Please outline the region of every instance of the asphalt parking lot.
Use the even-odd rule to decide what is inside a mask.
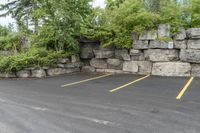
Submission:
[[[0,133],[199,133],[200,129],[200,79],[187,77],[188,78],[170,77],[159,77],[147,75],[115,74],[116,75],[106,74],[73,73],[61,76],[41,79],[9,79],[11,80],[1,79],[0,83]]]

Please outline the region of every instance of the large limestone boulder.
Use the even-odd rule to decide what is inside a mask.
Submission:
[[[194,40],[188,40],[188,42],[187,45],[188,43],[188,48],[191,49],[200,49],[200,39],[196,39]]]
[[[119,59],[107,59],[108,68],[111,69],[118,69],[118,70],[122,69],[123,61],[122,61]]]
[[[47,75],[50,76],[55,76],[64,74],[69,73],[75,72],[79,72],[81,70],[78,68],[73,68],[69,69],[61,68],[52,68],[47,70]]]
[[[29,70],[23,70],[16,72],[17,77],[22,78],[26,78],[31,77],[31,71]]]
[[[90,65],[93,67],[98,68],[105,69],[109,66],[108,65],[105,60],[101,59],[98,59],[94,58],[90,61]]]
[[[124,49],[120,50],[122,49],[116,49],[115,52],[115,58],[127,61],[130,61],[131,60],[130,57],[128,50]]]
[[[192,67],[191,76],[200,77],[200,64],[192,64]]]
[[[58,64],[65,64],[70,62],[69,58],[59,58],[57,61]]]
[[[161,62],[157,63],[154,63],[153,66],[152,71],[152,75],[165,76],[175,76],[179,77],[184,76],[190,76],[191,68],[191,67],[190,63],[176,62]]]
[[[16,78],[16,74],[14,73],[4,73],[0,72],[0,78]]]
[[[114,50],[109,50],[102,49],[98,50],[94,50],[95,58],[102,59],[115,57],[114,56],[115,53]]]
[[[44,69],[35,69],[37,70],[32,70],[32,77],[37,78],[39,78],[46,77],[46,73]]]
[[[166,37],[170,37],[170,32],[171,26],[168,24],[160,24],[158,28],[158,38]]]
[[[83,66],[81,71],[84,72],[95,72],[95,68],[91,66]]]
[[[188,62],[196,63],[200,63],[200,50],[186,49],[184,50],[183,48],[180,53],[180,57],[181,61]]]
[[[180,28],[179,30],[180,32],[175,36],[174,40],[181,41],[187,38],[186,32],[184,28]]]
[[[149,41],[145,41],[137,40],[133,42],[133,48],[137,50],[148,49],[149,47]]]
[[[186,49],[187,47],[186,40],[176,40],[178,41],[174,41],[174,48],[177,49]]]
[[[136,56],[134,55],[139,55],[143,52],[140,50],[130,49],[130,55]]]
[[[136,62],[138,65],[139,71],[138,69],[138,74],[150,74],[152,70],[152,62],[148,61],[136,61]]]
[[[139,69],[138,64],[134,61],[125,61],[123,64],[123,71],[128,72],[137,73]]]
[[[162,49],[168,49],[168,43],[170,43],[165,41],[159,40],[153,40],[155,41],[150,41],[149,46],[149,48],[154,49],[159,49],[157,48]]]
[[[148,60],[155,62],[159,61],[162,62],[175,61],[179,59],[179,54],[178,50],[171,50],[155,49],[148,49],[150,50],[145,50],[144,53],[145,58]]]
[[[157,38],[157,31],[146,31],[144,32],[140,35],[139,40],[156,40]]]
[[[196,38],[200,39],[200,28],[191,28],[187,30],[187,34],[189,38]]]

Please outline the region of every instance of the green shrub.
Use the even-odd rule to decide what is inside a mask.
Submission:
[[[59,58],[71,56],[74,53],[72,52],[66,52],[62,51],[58,52],[53,51],[49,51],[43,48],[33,48],[25,52],[10,56],[4,56],[0,58],[0,72],[5,72],[10,73],[8,72],[18,71],[26,68],[35,67],[45,67],[43,66],[51,67],[55,67],[57,59]]]

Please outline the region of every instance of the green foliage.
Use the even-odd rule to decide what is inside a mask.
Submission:
[[[53,51],[49,51],[43,48],[33,48],[25,52],[9,56],[4,56],[0,58],[0,72],[8,72],[6,73],[22,70],[26,68],[35,67],[45,67],[43,66],[50,67],[54,67],[58,58],[67,57],[72,55],[74,53],[72,52],[66,52],[62,51],[58,52]]]
[[[90,15],[87,25],[82,30],[82,34],[88,38],[100,40],[103,44],[103,46],[115,45],[116,47],[123,48],[131,48],[132,42],[131,33],[135,32],[140,33],[150,29],[157,29],[158,25],[167,23],[171,25],[171,31],[172,35],[178,34],[180,26],[185,28],[194,27],[200,27],[200,0],[181,0],[183,1],[177,0],[107,0],[107,5],[105,9],[95,9],[92,18]]]

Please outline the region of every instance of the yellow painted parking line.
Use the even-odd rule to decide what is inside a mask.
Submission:
[[[98,79],[102,78],[113,75],[114,74],[107,74],[100,76],[91,78],[84,80],[71,83],[63,85],[60,87],[65,87],[74,85],[86,82]]]
[[[147,75],[143,77],[138,79],[126,84],[115,89],[108,91],[112,93],[126,87],[132,84],[136,83],[149,77],[151,75]]]
[[[181,91],[176,98],[178,100],[180,100],[190,85],[194,79],[194,77],[191,77]]]

